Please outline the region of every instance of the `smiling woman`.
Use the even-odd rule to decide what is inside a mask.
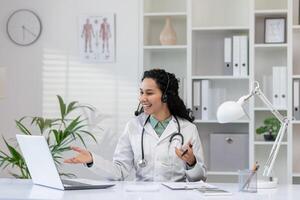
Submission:
[[[183,102],[178,94],[178,81],[175,75],[160,69],[154,69],[144,72],[140,89],[140,96],[139,100],[142,107],[141,112],[135,112],[139,115],[128,122],[116,148],[112,162],[104,159],[104,158],[86,150],[76,147],[71,148],[79,154],[72,158],[66,159],[65,163],[85,163],[93,172],[100,173],[110,179],[119,180],[125,180],[132,169],[135,169],[136,175],[136,179],[140,181],[197,181],[206,179],[206,168],[203,161],[203,155],[202,146],[196,126],[192,122],[193,120]]]
[[[16,44],[22,46],[27,46],[32,44],[37,41],[41,34],[42,30],[42,24],[40,19],[38,15],[34,12],[30,10],[26,9],[19,9],[21,10],[17,10],[11,14],[7,21],[7,33],[11,41]]]

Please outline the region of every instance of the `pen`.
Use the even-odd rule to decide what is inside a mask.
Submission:
[[[186,149],[181,155],[182,158],[188,151],[188,149]],[[189,144],[189,147],[192,148],[192,144]]]

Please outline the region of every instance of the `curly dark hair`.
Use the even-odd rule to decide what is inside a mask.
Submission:
[[[179,97],[178,92],[179,87],[178,83],[179,81],[175,76],[173,73],[166,72],[164,69],[150,69],[152,70],[145,71],[143,77],[142,76],[142,81],[146,78],[150,78],[154,80],[162,92],[162,95],[167,95],[167,102],[166,102],[171,114],[178,117],[183,118],[191,122],[193,122],[194,118],[190,115],[190,109],[187,109],[182,99]]]

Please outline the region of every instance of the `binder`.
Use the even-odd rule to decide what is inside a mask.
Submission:
[[[280,67],[274,67],[272,68],[273,84],[273,106],[276,108],[280,108],[281,106],[279,95],[280,93],[280,79],[281,81],[280,75],[280,71],[281,73]]]
[[[201,112],[202,120],[209,120],[210,116],[209,114],[210,112],[210,81],[208,80],[202,80],[201,83],[201,93],[202,91],[201,100],[201,104],[202,102],[201,109],[202,107]]]
[[[200,80],[198,81],[194,81],[193,84],[193,106],[192,108],[194,117],[196,118],[194,119],[201,119],[201,82]]]
[[[287,67],[285,66],[281,66],[280,68],[279,66],[280,72],[280,97],[279,95],[280,103],[280,107],[284,109],[288,108],[287,107]]]
[[[233,36],[233,76],[240,76],[240,40],[240,36]]]
[[[224,75],[233,75],[232,60],[232,39],[228,37],[226,38],[224,38]]]
[[[299,92],[300,80],[294,80],[293,85],[293,113],[294,117],[296,120],[300,120],[300,114],[299,99],[300,95],[299,97]]]
[[[249,76],[248,75],[248,36],[239,36],[240,48],[240,76],[245,77]]]

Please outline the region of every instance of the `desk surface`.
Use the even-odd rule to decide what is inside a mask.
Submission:
[[[212,184],[224,189],[225,189],[233,193],[233,196],[205,197],[196,191],[190,190],[170,190],[159,183],[129,182],[115,182],[116,186],[108,189],[98,190],[62,191],[45,187],[33,185],[30,180],[6,179],[0,179],[0,199],[65,199],[76,200],[87,199],[91,200],[95,199],[108,200],[158,200],[184,200],[217,199],[241,199],[246,200],[250,199],[269,200],[294,200],[299,199],[300,193],[300,185],[279,185],[277,189],[259,190],[258,193],[245,193],[237,192],[237,184]],[[139,184],[137,185],[145,184],[145,187],[156,185],[158,186],[158,191],[154,192],[128,192],[126,188],[134,184]]]

